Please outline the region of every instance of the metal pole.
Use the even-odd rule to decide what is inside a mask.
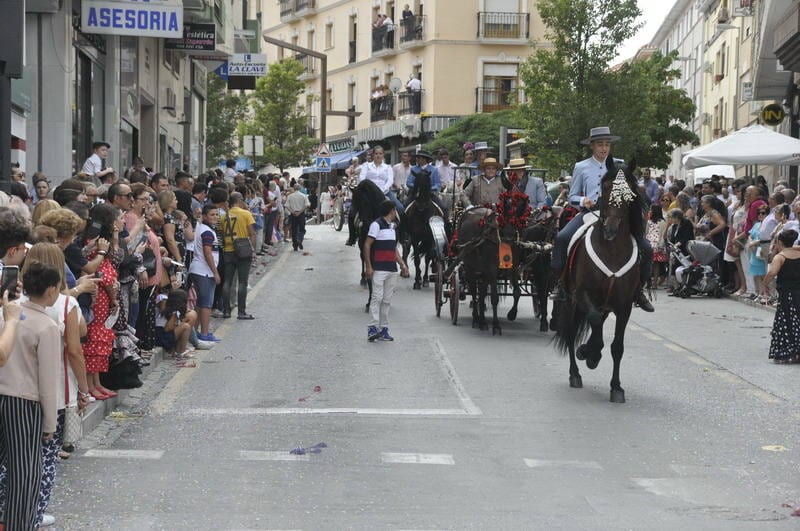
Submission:
[[[327,112],[327,55],[323,54],[320,58],[321,66],[321,79],[320,102],[320,141],[323,145],[326,141],[327,132],[326,130]],[[318,175],[317,198],[318,196],[317,207],[317,222],[322,223],[321,204],[321,198],[323,189],[323,179],[325,179],[325,173],[320,172]]]
[[[6,193],[10,193],[11,165],[11,77],[4,75],[5,65],[5,60],[0,63],[0,190]]]

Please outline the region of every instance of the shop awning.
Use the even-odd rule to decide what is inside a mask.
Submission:
[[[350,164],[351,157],[360,156],[367,150],[354,150],[331,154],[331,170],[342,170],[347,168]],[[315,166],[309,166],[302,169],[302,174],[306,174],[315,172]]]

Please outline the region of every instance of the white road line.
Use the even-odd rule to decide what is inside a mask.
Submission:
[[[642,332],[642,334],[641,335],[648,339],[655,341],[661,341],[662,339],[663,338],[653,333],[647,332]]]
[[[566,460],[555,460],[533,459],[525,458],[524,461],[529,468],[575,468],[582,469],[603,470],[603,467],[598,463],[594,461]]]
[[[438,339],[432,340],[432,346],[437,355],[437,359],[451,386],[463,407],[465,412],[469,415],[482,415],[482,411],[477,407],[468,394],[456,373],[454,368],[447,355],[444,347]]]
[[[634,324],[630,324],[629,322],[628,327],[629,329],[635,331],[641,331],[644,330],[640,327]]]
[[[262,461],[309,461],[309,454],[298,455],[292,454],[285,450],[283,451],[251,451],[243,450],[239,452],[239,457],[241,460]]]
[[[193,416],[246,416],[269,415],[352,415],[405,416],[461,416],[470,415],[463,409],[391,409],[369,408],[198,408],[189,410],[188,415]]]
[[[455,463],[452,455],[448,454],[433,454],[411,453],[397,453],[385,452],[381,454],[381,459],[383,463],[407,464],[421,464],[444,465],[454,465]]]
[[[679,352],[681,353],[686,352],[686,350],[679,346],[671,343],[665,343],[665,347],[675,352]]]
[[[91,449],[84,453],[84,457],[107,458],[130,459],[142,459],[157,460],[162,458],[164,454],[164,451],[158,450],[134,450],[112,449]]]

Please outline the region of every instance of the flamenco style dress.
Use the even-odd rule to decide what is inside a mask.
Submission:
[[[776,278],[776,286],[778,294],[778,304],[771,334],[769,357],[777,363],[790,363],[800,361],[800,258],[790,259],[784,256],[785,260]]]
[[[112,352],[114,340],[116,335],[114,330],[106,327],[106,321],[111,313],[110,309],[111,301],[106,289],[117,283],[117,271],[110,259],[105,257],[98,270],[102,275],[92,307],[94,318],[87,328],[88,339],[84,347],[84,353],[87,373],[104,373],[108,371],[110,356]],[[90,255],[89,260],[95,257]]]

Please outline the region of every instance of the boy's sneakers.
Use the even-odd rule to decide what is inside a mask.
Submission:
[[[222,340],[218,338],[212,333],[207,334],[209,335],[198,334],[198,338],[200,341],[219,342]]]
[[[382,341],[394,341],[393,337],[389,335],[388,329],[389,328],[385,327],[381,329],[378,339]]]
[[[369,342],[373,342],[381,337],[381,333],[376,326],[369,326],[368,329],[367,335],[367,339]]]
[[[198,337],[198,343],[196,347],[197,350],[209,350],[213,348],[215,344],[214,342],[210,341],[206,341],[200,340]]]

